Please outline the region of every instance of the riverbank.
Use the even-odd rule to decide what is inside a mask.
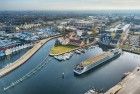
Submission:
[[[126,49],[122,48],[122,50],[128,52],[140,55],[140,50],[136,51],[138,50],[135,51],[135,50]]]
[[[140,53],[140,48],[133,47],[129,45],[125,45],[121,46],[122,50],[127,52],[134,53],[139,55]]]
[[[14,70],[23,64],[35,54],[44,44],[50,40],[61,36],[62,35],[57,35],[55,36],[49,37],[46,39],[41,40],[33,46],[33,48],[28,51],[21,57],[17,60],[15,62],[11,63],[5,67],[1,69],[0,70],[0,77],[2,77]]]

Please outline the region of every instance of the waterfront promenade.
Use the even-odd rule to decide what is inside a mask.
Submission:
[[[125,78],[119,83],[115,86],[113,87],[104,94],[140,94],[140,67],[137,67],[136,69]]]
[[[17,68],[23,64],[35,54],[45,43],[52,39],[62,36],[63,35],[54,35],[56,36],[49,37],[46,39],[40,40],[38,43],[34,44],[33,48],[26,52],[24,55],[14,62],[1,69],[0,70],[0,77],[2,77],[12,71]]]

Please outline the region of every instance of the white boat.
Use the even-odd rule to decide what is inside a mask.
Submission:
[[[62,61],[63,60],[67,60],[71,57],[73,53],[71,51],[70,53],[66,53],[62,55],[56,56],[53,57],[56,58],[58,60]]]
[[[81,54],[81,51],[80,50],[76,50],[75,53],[80,54]]]
[[[91,89],[89,90],[85,93],[83,94],[101,94],[92,89]]]
[[[64,58],[60,55],[58,56],[54,56],[55,59],[62,61],[63,59]]]

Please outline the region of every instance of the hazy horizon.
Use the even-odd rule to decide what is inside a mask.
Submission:
[[[138,0],[66,0],[68,1],[64,0],[0,0],[0,10],[140,10],[140,1]]]

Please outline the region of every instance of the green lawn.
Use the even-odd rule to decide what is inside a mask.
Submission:
[[[77,48],[77,46],[69,45],[56,45],[58,46],[54,46],[51,50],[51,54],[60,54],[71,51],[72,50],[76,48]]]

